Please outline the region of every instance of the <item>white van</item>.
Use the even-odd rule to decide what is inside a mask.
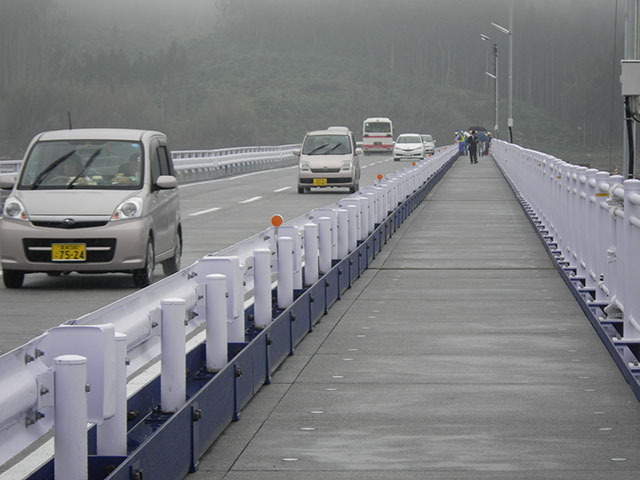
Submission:
[[[347,187],[352,194],[359,188],[360,173],[360,158],[363,149],[357,148],[353,133],[346,127],[331,126],[326,130],[313,131],[306,134],[301,150],[295,150],[294,154],[300,157],[298,169],[298,193],[302,194],[309,191],[311,187]]]
[[[76,129],[40,133],[31,141],[18,175],[0,180],[0,188],[14,188],[4,204],[3,219],[0,223],[0,251],[4,285],[9,288],[21,288],[26,273],[45,272],[52,276],[73,272],[89,273],[122,272],[131,274],[135,287],[143,287],[151,283],[154,266],[161,261],[165,275],[179,271],[182,251],[182,234],[177,183],[166,136],[161,132],[123,129]]]

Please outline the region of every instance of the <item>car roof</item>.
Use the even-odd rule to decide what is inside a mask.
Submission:
[[[339,134],[344,135],[348,135],[350,132],[347,127],[329,127],[329,129],[325,130],[320,130],[308,132],[307,133],[308,136],[313,135],[335,135]]]
[[[404,133],[399,135],[398,138],[403,137],[412,136],[416,136],[421,137],[421,134],[413,133]]]
[[[42,132],[37,139],[42,141],[61,140],[113,140],[136,141],[140,141],[146,136],[152,136],[156,135],[165,136],[160,132],[145,130],[129,129],[107,128],[95,128],[90,129],[72,129]]]

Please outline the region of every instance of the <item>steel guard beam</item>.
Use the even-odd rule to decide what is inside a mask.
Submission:
[[[612,338],[622,336],[621,323],[609,322],[599,322],[598,313],[606,306],[593,301],[591,294],[583,288],[582,282],[576,282],[576,278],[569,275],[570,268],[566,268],[563,264],[558,262],[557,258],[554,254],[556,242],[548,236],[543,226],[517,188],[501,168],[502,174],[514,193],[523,210],[533,227],[559,273],[608,351],[638,400],[640,401],[640,372],[634,372],[629,368],[629,364],[636,364],[640,356],[640,351],[632,351],[630,346],[614,344]]]
[[[187,401],[180,410],[172,414],[165,414],[160,411],[160,376],[128,400],[128,457],[107,457],[95,455],[95,428],[89,432],[89,480],[96,480],[168,480],[179,479],[196,470],[200,459],[229,424],[240,419],[242,409],[264,384],[270,384],[272,374],[288,356],[293,355],[298,344],[328,310],[361,275],[408,216],[426,197],[459,156],[455,155],[423,184],[387,215],[384,221],[344,259],[333,262],[333,267],[311,287],[294,292],[294,302],[284,310],[273,308],[273,323],[262,330],[256,329],[253,319],[253,306],[244,312],[248,343],[229,343],[229,364],[217,373],[207,373],[205,359],[206,347],[204,342],[187,354]],[[52,480],[54,468],[52,459],[28,478],[32,480]]]

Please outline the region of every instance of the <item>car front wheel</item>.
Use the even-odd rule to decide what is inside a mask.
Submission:
[[[3,269],[3,282],[6,288],[17,289],[21,288],[23,286],[24,276],[25,276],[24,272],[12,270]]]

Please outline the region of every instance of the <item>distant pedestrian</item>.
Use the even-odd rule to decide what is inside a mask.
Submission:
[[[469,155],[471,165],[472,164],[478,164],[478,139],[474,131],[472,131],[467,138],[467,144]]]
[[[492,137],[490,132],[488,132],[487,135],[487,139],[484,144],[484,155],[489,155],[489,151]]]
[[[459,152],[460,156],[461,155],[465,153],[465,141],[464,136],[461,131],[457,133],[456,140],[458,144]]]

